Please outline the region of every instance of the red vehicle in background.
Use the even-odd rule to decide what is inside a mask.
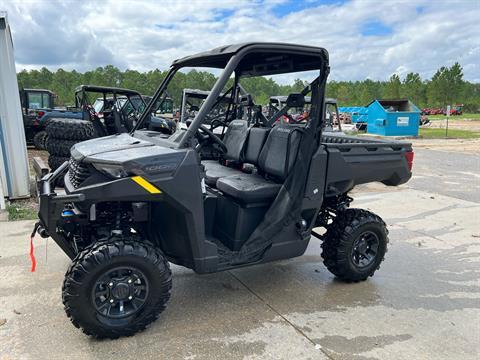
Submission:
[[[447,111],[446,108],[426,108],[422,109],[422,115],[447,115]],[[463,113],[463,104],[457,104],[452,106],[451,107],[450,114],[451,116],[462,115]]]

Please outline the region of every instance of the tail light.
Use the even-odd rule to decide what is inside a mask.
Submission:
[[[408,151],[404,153],[405,155],[405,156],[409,170],[412,171],[414,155],[414,152],[412,151]]]
[[[36,120],[40,120],[43,116],[45,113],[46,112],[41,110],[37,112],[37,115]]]

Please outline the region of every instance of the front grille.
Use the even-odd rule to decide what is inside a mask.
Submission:
[[[85,181],[90,175],[90,173],[89,169],[87,165],[81,162],[77,161],[72,158],[70,158],[69,163],[69,172],[68,170],[69,179],[74,188],[78,188],[84,180]]]

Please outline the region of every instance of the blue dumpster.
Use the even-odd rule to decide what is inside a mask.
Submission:
[[[368,117],[368,108],[366,107],[353,106],[351,107],[339,107],[339,112],[342,113],[350,113],[351,117],[352,123],[367,123]]]
[[[417,136],[418,134],[420,118],[420,111],[413,103],[406,99],[401,100],[374,100],[367,106],[368,110],[368,118],[367,133],[374,134],[385,136]]]

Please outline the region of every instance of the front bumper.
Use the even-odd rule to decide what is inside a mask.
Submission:
[[[72,260],[76,256],[76,251],[61,232],[57,232],[57,221],[60,219],[66,203],[70,203],[81,202],[85,200],[85,196],[82,194],[75,194],[65,195],[57,194],[54,189],[55,182],[60,176],[64,176],[68,169],[68,162],[66,162],[57,169],[55,171],[44,176],[37,183],[37,188],[39,199],[39,210],[38,215],[40,222],[40,227],[45,230],[44,235],[49,235]]]
[[[38,215],[40,224],[40,229],[39,233],[43,236],[50,236],[72,260],[78,252],[72,243],[68,241],[63,232],[59,228],[59,223],[62,219],[62,213],[65,208],[65,204],[72,204],[77,209],[90,209],[93,204],[107,201],[116,202],[149,202],[162,201],[165,195],[157,188],[143,179],[139,181],[138,176],[122,178],[76,188],[72,185],[69,179],[65,174],[67,173],[69,164],[65,161],[57,170],[42,177],[37,183],[37,189],[39,197],[39,211]],[[68,194],[56,194],[54,185],[56,180],[64,175],[65,184]]]

